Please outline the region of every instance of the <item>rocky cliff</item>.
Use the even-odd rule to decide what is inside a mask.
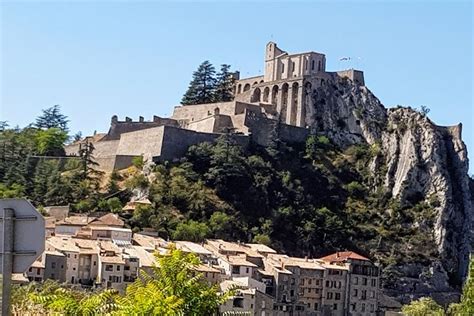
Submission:
[[[359,143],[378,144],[381,149],[381,154],[374,158],[369,168],[374,175],[378,174],[373,183],[375,187],[383,187],[386,193],[393,199],[399,201],[401,206],[423,202],[429,204],[434,218],[429,219],[418,216],[416,220],[406,224],[432,236],[438,254],[437,259],[427,263],[395,264],[389,268],[397,273],[399,281],[387,287],[391,295],[399,296],[400,300],[407,301],[407,295],[417,296],[435,292],[449,293],[454,291],[466,274],[469,256],[473,215],[472,194],[469,185],[467,149],[461,138],[462,125],[447,127],[437,126],[424,114],[410,108],[399,108],[386,109],[377,98],[364,86],[355,85],[349,79],[342,79],[336,82],[327,81],[313,92],[313,107],[306,111],[311,114],[307,121],[314,131],[325,134],[341,147]],[[393,211],[389,209],[380,212]]]

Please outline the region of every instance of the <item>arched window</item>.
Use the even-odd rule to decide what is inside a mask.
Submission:
[[[285,65],[286,64],[282,63],[282,73],[284,73],[285,69]]]
[[[248,84],[245,84],[243,91],[245,92],[246,91],[250,90],[250,84],[246,83]]]
[[[318,71],[321,71],[321,61],[318,61]]]
[[[312,64],[311,69],[312,70],[314,70],[315,66],[315,63],[313,59],[311,63]]]
[[[253,93],[251,98],[251,102],[260,102],[261,94],[261,90],[258,88],[256,88]]]
[[[295,69],[295,63],[296,62],[292,61],[292,70],[294,73]]]
[[[267,103],[269,102],[270,88],[268,87],[266,87],[263,92],[263,102]]]

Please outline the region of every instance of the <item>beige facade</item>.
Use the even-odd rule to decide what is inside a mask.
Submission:
[[[273,117],[284,123],[295,126],[304,127],[308,125],[307,119],[313,107],[311,96],[314,90],[326,81],[339,77],[345,77],[353,80],[356,84],[364,85],[364,79],[363,72],[351,69],[337,72],[326,72],[326,59],[324,54],[313,52],[290,54],[278,47],[276,43],[270,41],[265,48],[264,72],[263,76],[239,79],[235,84],[235,99],[239,101],[260,104],[269,104],[274,106],[273,110],[277,114]]]

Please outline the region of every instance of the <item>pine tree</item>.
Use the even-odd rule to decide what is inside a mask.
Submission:
[[[227,64],[223,64],[220,71],[217,75],[216,81],[215,98],[215,102],[227,102],[233,100],[233,95],[232,90],[234,83],[234,78],[229,71],[231,66]]]
[[[206,60],[198,68],[193,74],[193,77],[186,92],[183,96],[181,103],[184,105],[190,105],[197,104],[210,103],[214,101],[214,96],[216,84],[215,73],[215,68],[210,62]]]
[[[67,132],[68,130],[67,124],[69,121],[66,116],[61,113],[59,105],[55,105],[51,107],[43,110],[42,111],[42,115],[37,118],[36,121],[35,126],[42,129],[57,128],[61,129],[63,131]]]

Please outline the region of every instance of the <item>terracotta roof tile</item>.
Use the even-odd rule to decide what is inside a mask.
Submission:
[[[346,251],[342,252],[337,252],[319,259],[329,262],[341,262],[349,260],[347,259],[361,260],[366,261],[370,261],[370,259],[351,251]]]

